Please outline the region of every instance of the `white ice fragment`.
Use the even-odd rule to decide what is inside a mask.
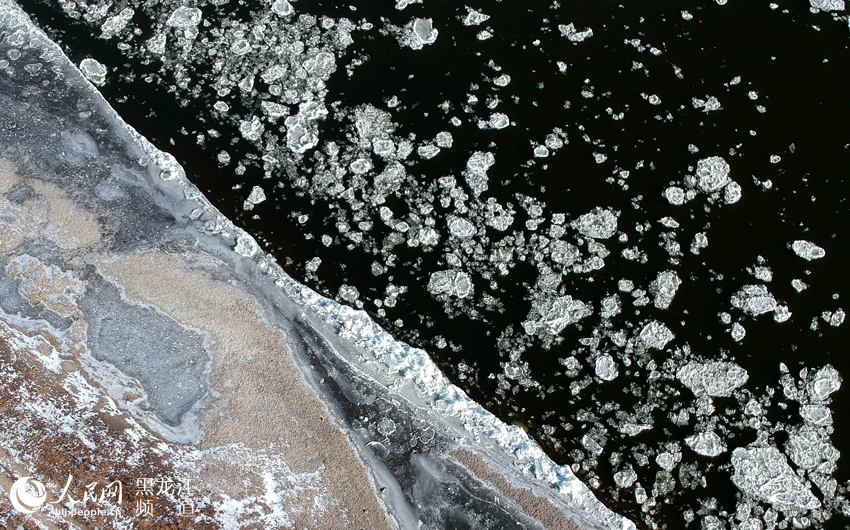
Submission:
[[[279,16],[288,16],[294,13],[294,9],[291,3],[287,0],[275,0],[272,5],[272,11]]]
[[[259,247],[254,238],[243,232],[237,239],[234,251],[238,254],[245,257],[252,257],[259,251]]]
[[[92,83],[98,86],[102,85],[105,81],[107,72],[107,68],[103,64],[92,58],[84,58],[80,64],[80,69],[84,76]]]
[[[660,322],[653,320],[645,325],[640,332],[638,338],[641,344],[648,348],[660,350],[664,348],[668,342],[672,340],[675,336],[671,330],[667,326]]]
[[[820,507],[820,502],[790,467],[785,456],[776,447],[757,447],[749,449],[738,448],[733,451],[731,460],[734,470],[732,481],[739,490],[757,499],[768,503],[781,510],[813,510]]]
[[[721,156],[712,156],[698,161],[696,172],[697,184],[702,191],[710,193],[719,190],[725,186],[730,182],[729,174],[730,170],[729,164]]]
[[[826,254],[824,249],[810,241],[804,240],[796,240],[790,245],[796,255],[808,261],[810,261],[823,258]]]
[[[558,28],[562,35],[572,42],[581,42],[593,36],[593,30],[589,28],[582,30],[577,30],[573,23],[570,23],[566,25],[559,25]]]
[[[842,378],[836,369],[830,365],[826,365],[816,373],[808,388],[809,395],[816,401],[825,401],[829,396],[840,388],[842,382]]]
[[[601,379],[605,381],[612,381],[617,377],[618,373],[617,367],[612,357],[608,353],[598,356],[595,362],[595,374]]]
[[[678,369],[676,378],[693,392],[695,396],[728,397],[738,388],[744,385],[747,381],[749,376],[746,370],[734,363],[728,362],[714,362],[704,363],[692,362]]]
[[[492,152],[486,152],[476,151],[470,157],[467,162],[464,174],[465,180],[472,190],[473,194],[477,196],[488,189],[488,177],[487,172],[495,163],[495,158]]]
[[[195,7],[180,6],[171,13],[166,21],[166,25],[170,27],[174,27],[182,29],[188,29],[196,27],[200,22],[202,17],[202,13],[200,9]]]
[[[665,309],[669,307],[678,289],[682,282],[676,272],[668,270],[658,273],[657,277],[650,285],[650,291],[654,298],[654,306],[660,309]]]
[[[833,11],[842,11],[845,9],[845,5],[844,0],[810,0],[810,5],[812,9],[826,12]]]
[[[437,39],[439,32],[433,26],[433,20],[430,18],[417,18],[406,26],[407,32],[403,42],[412,49],[416,50],[420,50],[426,45],[433,44]]]
[[[716,457],[726,451],[726,446],[720,437],[714,432],[703,432],[692,435],[685,438],[685,443],[695,452],[701,455],[711,457]]]
[[[581,216],[570,225],[584,236],[595,239],[605,239],[609,238],[615,234],[617,229],[617,216],[612,209],[596,207],[595,209]]]
[[[574,299],[568,295],[555,297],[543,296],[537,298],[533,301],[528,320],[523,323],[526,332],[531,335],[541,332],[553,335],[557,335],[568,326],[590,315],[592,311],[587,304],[580,300]]]
[[[252,141],[256,141],[260,139],[262,134],[264,131],[264,126],[257,116],[252,116],[250,120],[244,120],[240,121],[239,130],[241,135],[247,140]]]
[[[764,285],[744,285],[737,293],[733,295],[731,301],[732,305],[748,314],[755,316],[774,311],[779,306],[774,297]]]
[[[476,26],[489,19],[490,19],[490,16],[480,12],[466,6],[467,11],[466,15],[463,17],[462,21],[463,25],[468,26]]]
[[[461,298],[465,298],[471,296],[473,292],[473,286],[472,281],[469,275],[463,271],[451,270],[444,270],[432,273],[429,280],[428,291],[435,295],[440,295],[444,294]]]
[[[673,205],[682,205],[685,201],[685,194],[683,189],[677,186],[671,186],[665,189],[664,195],[668,202]]]
[[[262,188],[258,186],[254,186],[251,191],[247,199],[244,201],[243,206],[244,210],[249,211],[253,209],[255,205],[259,204],[265,201],[267,198]]]

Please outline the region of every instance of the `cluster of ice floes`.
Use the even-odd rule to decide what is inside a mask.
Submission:
[[[332,290],[349,307],[323,297],[288,277],[252,238],[215,212],[172,159],[138,138],[161,169],[163,182],[179,185],[193,204],[188,215],[208,233],[223,236],[237,253],[258,263],[286,292],[360,350],[338,349],[341,356],[387,386],[509,456],[514,465],[586,506],[601,521],[611,526],[628,524],[599,505],[572,471],[652,525],[663,508],[722,474],[737,486],[733,506],[711,497],[683,507],[679,515],[689,526],[754,528],[818,525],[847,507],[847,484],[837,481],[830,398],[842,380],[834,369],[813,361],[794,378],[783,364],[767,389],[746,369],[746,325],[787,323],[792,317],[793,300],[772,294],[773,272],[762,259],[748,271],[753,277],[716,290],[720,325],[730,333],[723,348],[696,352],[687,342],[686,309],[717,301],[685,299],[697,279],[692,270],[712,267],[703,260],[716,236],[711,217],[745,206],[750,194],[772,189],[772,180],[748,177],[739,149],[687,145],[688,161],[648,189],[662,203],[663,215],[648,214],[643,196],[628,194],[637,173],[648,178],[653,162],[616,162],[627,146],[609,146],[569,117],[538,133],[516,167],[506,167],[509,147],[498,146],[521,117],[510,102],[520,76],[489,57],[461,98],[425,110],[436,121],[425,135],[400,122],[405,113],[423,114],[414,96],[402,91],[378,101],[345,103],[342,95],[328,93],[329,82],[352,77],[370,57],[360,50],[360,36],[399,47],[403,57],[447,51],[454,31],[472,31],[482,43],[494,35],[489,10],[461,9],[453,22],[429,15],[426,2],[398,1],[394,22],[345,19],[307,13],[308,5],[278,0],[249,14],[223,14],[215,2],[111,5],[60,1],[64,14],[99,31],[127,59],[157,67],[143,79],[179,100],[201,102],[211,108],[186,130],[202,146],[215,146],[218,163],[238,177],[256,170],[274,186],[245,187],[238,202],[253,216],[286,215],[318,246],[361,255],[380,288],[370,289],[347,280]],[[563,409],[548,411],[530,425],[538,439],[571,461],[572,467],[555,465],[521,429],[503,424],[449,382],[425,352],[396,341],[359,309],[365,309],[399,333],[433,347],[461,381],[494,380],[493,400],[506,414],[524,411],[514,396],[557,399]],[[569,212],[558,212],[544,200],[552,189],[520,178],[562,156],[574,143],[588,149],[614,193]],[[462,349],[462,341],[448,333],[421,338],[415,324],[432,325],[426,315],[411,315],[403,303],[412,291],[435,299],[446,317],[487,326],[487,315],[511,313],[513,322],[488,330],[501,371],[482,373],[467,359],[454,363],[448,353]],[[665,123],[693,113],[708,121],[735,103],[766,113],[754,82],[735,76],[709,97],[702,90],[678,110],[663,111],[667,96],[645,93],[641,103],[659,111],[654,120]],[[544,30],[572,51],[600,42],[606,32],[566,20]],[[280,259],[320,287],[330,266],[317,255],[301,263]],[[786,233],[787,249],[808,262],[826,257],[825,249]],[[88,62],[80,68],[94,82],[134,82],[131,73],[113,73]],[[544,352],[551,358],[557,383],[537,381],[528,366]],[[645,61],[666,55],[642,35],[625,42]],[[315,208],[265,211],[288,196],[308,197]],[[845,311],[830,305],[811,324],[843,325]],[[570,53],[553,49],[552,75],[570,75]],[[574,100],[592,101],[601,91],[587,78]],[[428,166],[450,158],[461,161],[453,171],[430,175]],[[811,1],[812,8],[838,15],[842,1]],[[636,111],[609,107],[600,113],[617,122]],[[803,270],[791,285],[800,293],[813,281]],[[375,428],[386,437],[403,430],[384,420]],[[483,131],[489,140],[473,145],[465,139]],[[679,65],[665,63],[681,80],[685,75]],[[799,418],[778,420],[793,411],[799,404]],[[636,59],[631,68],[642,72],[647,66]],[[507,183],[523,190],[501,193]],[[709,272],[710,281],[729,281]],[[16,68],[4,58],[0,68]]]

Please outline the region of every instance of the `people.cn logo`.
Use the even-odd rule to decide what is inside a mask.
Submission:
[[[19,478],[12,486],[9,494],[12,505],[18,511],[25,514],[31,514],[39,510],[45,504],[47,497],[46,487],[39,481],[28,476]]]

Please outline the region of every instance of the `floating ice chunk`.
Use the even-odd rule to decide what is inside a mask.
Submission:
[[[768,503],[781,510],[813,510],[819,508],[821,504],[810,490],[794,472],[781,452],[774,447],[758,447],[753,449],[738,448],[733,451],[731,459],[734,470],[732,481],[739,490],[757,499]]]
[[[736,342],[740,342],[746,335],[746,329],[739,322],[735,322],[732,327],[730,331],[731,336]]]
[[[475,234],[475,225],[466,219],[454,216],[450,216],[448,222],[450,233],[454,236],[463,239],[471,237]]]
[[[714,432],[703,432],[692,435],[685,438],[685,443],[695,452],[701,455],[711,457],[715,457],[726,451],[726,446],[720,437]]]
[[[195,7],[180,6],[171,13],[166,21],[166,25],[170,27],[174,27],[182,29],[189,29],[198,26],[202,18],[202,13],[200,9]]]
[[[435,295],[440,295],[444,294],[461,298],[465,298],[471,296],[473,292],[473,284],[469,275],[463,271],[451,270],[445,270],[432,273],[429,280],[428,291]]]
[[[108,18],[101,27],[101,37],[108,39],[120,32],[125,28],[134,15],[135,13],[134,9],[126,7],[117,14]]]
[[[677,186],[671,186],[665,189],[664,195],[668,202],[673,205],[680,205],[684,204],[686,198],[685,193],[683,189]]]
[[[243,206],[244,210],[249,211],[253,209],[255,205],[257,205],[265,201],[267,198],[263,189],[258,186],[254,186],[249,195],[247,199],[244,201]]]
[[[609,238],[615,234],[617,229],[617,216],[613,210],[596,207],[595,209],[579,217],[571,226],[584,236],[595,239],[605,239]]]
[[[741,199],[742,195],[742,189],[740,185],[736,182],[732,181],[724,188],[724,201],[728,204],[732,204],[737,203]]]
[[[682,282],[678,275],[673,271],[664,271],[659,273],[654,281],[650,285],[650,291],[654,298],[654,306],[660,309],[665,309],[669,307],[678,289]]]
[[[831,411],[827,406],[816,404],[807,404],[800,407],[800,415],[805,422],[818,426],[828,426],[833,424]]]
[[[577,30],[573,23],[570,23],[566,25],[559,25],[558,28],[562,35],[572,42],[581,42],[593,36],[593,30],[589,28],[582,30]]]
[[[676,378],[693,392],[695,396],[728,397],[738,388],[744,385],[747,381],[749,376],[746,370],[736,364],[729,362],[718,362],[702,363],[692,362],[678,369]]]
[[[294,13],[294,9],[291,3],[287,0],[275,0],[272,5],[272,10],[276,15],[281,16],[288,16]]]
[[[506,114],[502,113],[495,113],[491,115],[488,124],[488,126],[493,129],[504,129],[510,125],[510,118]]]
[[[807,240],[796,240],[790,245],[796,255],[808,261],[810,261],[823,258],[826,254],[823,248]]]
[[[833,11],[842,11],[845,9],[845,5],[844,0],[810,0],[810,5],[813,9],[826,12]]]
[[[830,365],[826,365],[815,374],[808,388],[809,394],[814,401],[824,401],[833,393],[837,391],[840,387],[842,382],[842,378],[835,368]]]
[[[469,158],[466,165],[466,170],[464,173],[465,179],[475,195],[479,195],[488,189],[488,177],[487,172],[495,163],[495,158],[492,152],[486,152],[476,151]]]
[[[414,50],[420,50],[426,45],[433,44],[437,39],[439,32],[433,26],[433,20],[429,18],[417,18],[406,26],[407,32],[402,42]]]
[[[463,25],[468,26],[476,26],[489,19],[490,19],[490,16],[480,12],[466,6],[467,11],[466,15],[463,17],[462,21]]]
[[[712,156],[698,161],[696,172],[697,184],[702,191],[710,193],[719,190],[725,186],[730,182],[729,174],[730,170],[729,164],[721,156]]]
[[[522,324],[528,334],[535,334],[541,331],[556,336],[568,326],[592,314],[592,310],[582,300],[573,299],[570,295],[554,297],[545,296],[536,298],[533,302],[528,320]]]
[[[821,431],[810,426],[804,426],[789,434],[785,447],[786,455],[800,468],[806,470],[812,470],[824,462],[833,462],[838,459],[839,453],[832,445],[829,440]]]
[[[103,85],[106,79],[107,69],[103,64],[92,58],[84,58],[80,64],[80,69],[84,76],[92,83],[98,86]]]
[[[598,356],[595,362],[595,374],[601,379],[605,381],[611,381],[617,377],[618,373],[617,367],[613,358],[607,354]]]
[[[778,304],[773,296],[764,285],[746,285],[733,295],[731,301],[732,305],[748,314],[755,316],[777,310]]]
[[[660,350],[676,337],[669,328],[657,320],[653,321],[645,325],[638,335],[638,339],[645,347]]]
[[[247,140],[252,141],[256,141],[260,139],[262,134],[264,131],[264,126],[257,116],[252,116],[250,120],[243,120],[240,122],[239,129],[242,136]]]

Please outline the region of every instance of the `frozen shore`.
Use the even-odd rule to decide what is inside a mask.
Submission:
[[[13,3],[0,1],[0,53],[10,58],[0,75],[0,159],[0,367],[4,411],[0,419],[0,488],[9,490],[17,476],[32,476],[48,485],[48,500],[58,496],[69,474],[81,493],[84,483],[122,481],[127,489],[120,511],[68,518],[57,503],[28,516],[12,510],[4,494],[0,500],[0,519],[7,527],[29,519],[45,527],[101,527],[284,528],[407,528],[467,525],[472,527],[629,528],[634,525],[603,507],[567,467],[555,465],[521,429],[505,425],[451,384],[423,351],[396,342],[364,314],[321,297],[288,277],[251,238],[218,213],[189,181],[171,156],[160,152],[126,125],[66,58]],[[143,500],[133,481],[155,474],[193,483],[190,490],[157,496],[156,519],[134,514],[134,503]],[[191,513],[177,513],[184,503],[192,503]]]

